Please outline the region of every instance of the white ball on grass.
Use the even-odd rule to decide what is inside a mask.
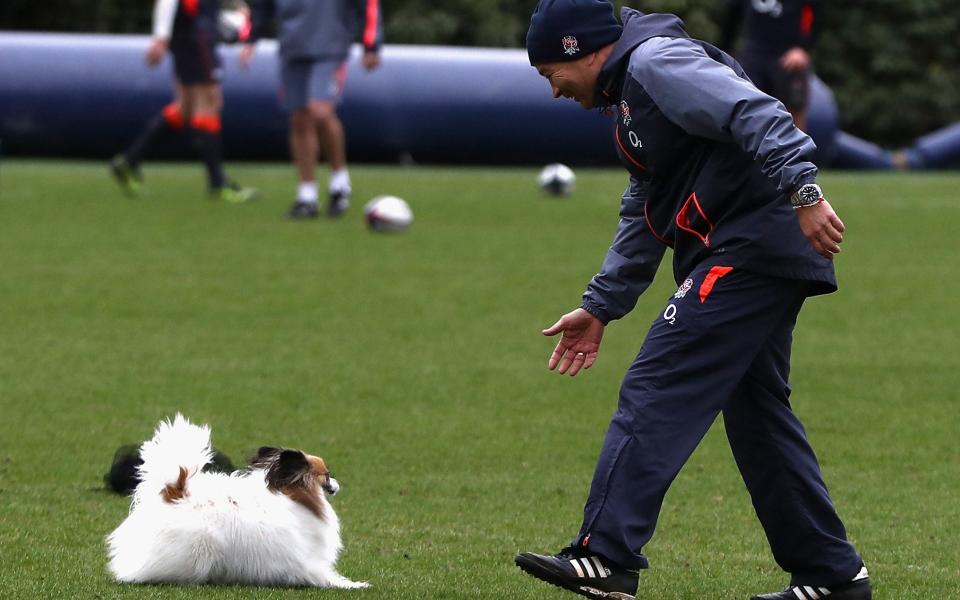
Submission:
[[[364,206],[364,213],[366,221],[371,230],[379,232],[403,232],[413,223],[413,214],[409,205],[402,199],[396,196],[384,195],[372,199]]]
[[[546,166],[542,169],[538,177],[538,184],[541,189],[547,193],[556,196],[565,196],[572,192],[575,186],[576,177],[572,169],[565,165],[560,163],[554,163]]]

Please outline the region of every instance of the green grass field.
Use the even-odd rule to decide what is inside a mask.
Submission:
[[[279,164],[234,166],[233,176],[264,191],[253,206],[229,206],[207,201],[198,165],[147,165],[148,195],[125,199],[98,163],[7,161],[0,164],[0,598],[390,598],[573,598],[523,575],[512,563],[516,550],[557,550],[575,534],[596,458],[623,373],[638,350],[647,327],[675,287],[667,267],[627,319],[609,327],[597,365],[583,377],[560,377],[544,368],[553,343],[538,331],[578,303],[583,286],[598,268],[614,230],[624,175],[620,170],[580,170],[577,193],[561,202],[539,195],[533,169],[354,168],[355,204],[342,221],[290,222],[282,218],[294,190],[292,168]],[[870,568],[877,598],[893,600],[960,598],[960,380],[959,175],[826,174],[820,179],[849,230],[838,263],[841,292],[809,301],[797,328],[794,352],[794,406],[807,425],[841,515]],[[119,586],[106,573],[103,538],[127,513],[127,499],[103,491],[102,478],[117,447],[147,438],[158,420],[177,411],[213,426],[214,444],[238,461],[262,443],[301,447],[325,457],[344,487],[334,502],[344,524],[343,574],[375,586],[363,592],[229,587]],[[774,564],[718,422],[667,495],[658,533],[646,550],[653,566],[640,578],[642,599],[745,599],[752,593],[783,588],[787,579]],[[400,195],[411,203],[417,219],[407,235],[376,235],[365,230],[360,210],[365,199],[384,192]]]

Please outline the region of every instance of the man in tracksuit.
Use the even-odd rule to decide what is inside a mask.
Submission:
[[[806,116],[809,94],[809,82],[812,66],[810,54],[817,37],[821,20],[819,0],[729,0],[719,43],[722,49],[732,52],[739,30],[743,30],[743,41],[738,60],[747,74],[758,88],[782,101],[800,129],[806,130]]]
[[[666,490],[721,411],[732,451],[778,564],[792,576],[785,592],[754,597],[765,600],[869,600],[871,592],[866,570],[835,511],[803,427],[790,408],[788,377],[792,331],[804,298],[836,290],[832,256],[840,250],[843,225],[814,182],[818,169],[807,160],[815,147],[778,102],[752,85],[734,59],[708,44],[689,38],[677,17],[624,9],[618,24],[608,0],[541,0],[532,17],[526,43],[531,63],[550,81],[554,96],[570,97],[587,109],[608,106],[616,112],[615,144],[631,180],[622,198],[618,230],[600,271],[589,283],[580,307],[562,317],[543,334],[563,334],[547,365],[572,376],[595,362],[605,325],[629,312],[652,280],[667,246],[672,248],[677,291],[668,298],[623,381],[618,404],[596,468],[580,531],[569,547],[555,555],[520,553],[515,562],[530,575],[589,597],[633,599],[641,570],[649,565],[642,549],[651,538]]]
[[[251,4],[252,14],[252,31],[249,44],[240,52],[241,65],[246,65],[252,57],[255,42],[263,35],[269,22],[276,16],[281,64],[281,76],[286,105],[290,113],[290,141],[291,153],[298,172],[299,184],[296,200],[288,211],[288,217],[295,219],[311,219],[318,217],[318,190],[314,172],[321,150],[330,166],[328,217],[338,217],[348,208],[351,194],[351,183],[347,168],[344,130],[336,112],[346,75],[346,63],[352,41],[360,32],[364,49],[362,63],[368,71],[380,65],[379,51],[382,37],[382,21],[379,0],[253,0]]]

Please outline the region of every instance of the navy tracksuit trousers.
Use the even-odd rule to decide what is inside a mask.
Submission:
[[[711,263],[698,266],[652,325],[640,352],[623,380],[617,409],[606,436],[584,512],[584,523],[575,543],[631,569],[648,566],[641,550],[652,536],[666,490],[721,411],[730,445],[778,565],[792,575],[792,584],[826,586],[851,580],[860,569],[862,561],[846,537],[845,529],[835,511],[803,427],[790,408],[788,379],[793,326],[807,293],[807,282],[760,275]]]

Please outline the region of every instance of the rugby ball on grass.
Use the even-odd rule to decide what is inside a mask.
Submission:
[[[559,163],[554,163],[546,166],[542,169],[538,177],[538,186],[545,192],[554,196],[565,196],[572,192],[575,186],[575,182],[576,178],[574,172],[566,165]]]
[[[371,230],[379,232],[403,232],[412,224],[413,214],[409,205],[400,197],[385,195],[373,198],[364,206],[364,213],[367,224]]]

